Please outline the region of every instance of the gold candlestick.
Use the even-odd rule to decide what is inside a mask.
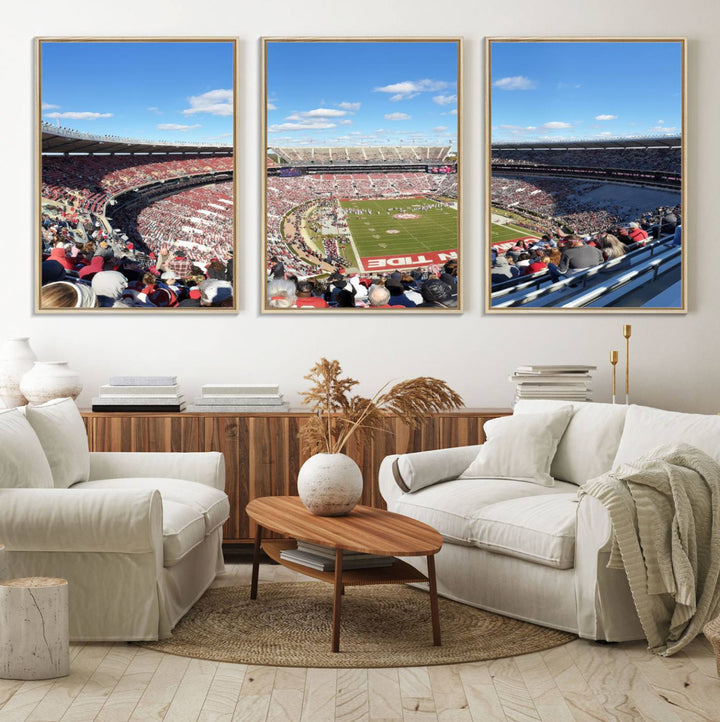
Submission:
[[[615,404],[616,402],[616,367],[619,358],[619,354],[617,350],[612,350],[610,353],[610,361],[612,365],[612,403]]]
[[[629,404],[629,354],[630,340],[632,329],[631,325],[627,324],[623,326],[623,335],[626,340],[626,357],[625,380],[625,385],[626,405]]]

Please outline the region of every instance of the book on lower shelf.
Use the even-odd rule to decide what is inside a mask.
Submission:
[[[335,571],[335,561],[334,548],[332,558],[297,548],[282,550],[280,554],[281,559],[301,565],[319,571]],[[359,553],[343,552],[343,570],[350,570],[368,568],[378,568],[391,566],[395,561],[394,557],[371,555],[366,555]]]
[[[196,403],[189,406],[187,410],[192,412],[207,413],[264,413],[279,413],[289,411],[289,404],[285,403],[278,405],[267,406],[255,405],[213,405],[200,403]]]
[[[184,402],[179,404],[156,404],[152,405],[140,404],[132,405],[126,404],[120,405],[114,404],[96,403],[94,399],[91,409],[94,412],[122,412],[126,413],[147,412],[155,412],[178,413],[186,410],[186,405]]]

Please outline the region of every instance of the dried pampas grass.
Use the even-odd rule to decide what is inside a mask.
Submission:
[[[304,378],[312,382],[311,390],[300,394],[305,403],[316,413],[301,429],[299,436],[302,445],[312,453],[340,453],[353,435],[357,434],[363,441],[367,441],[374,430],[388,431],[387,416],[395,416],[412,428],[417,428],[428,415],[436,412],[457,408],[462,405],[462,398],[443,381],[430,377],[420,377],[399,382],[387,390],[387,383],[370,399],[351,394],[352,389],[360,382],[353,379],[341,377],[342,369],[338,361],[322,358]]]

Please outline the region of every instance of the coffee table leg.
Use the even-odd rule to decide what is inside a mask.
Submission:
[[[427,561],[430,601],[432,622],[433,644],[440,647],[441,643],[439,615],[437,587],[435,569],[435,564],[434,555],[427,555]]]
[[[262,528],[260,524],[257,524],[253,552],[253,561],[251,583],[251,591],[250,596],[251,600],[255,600],[257,598],[258,578],[259,572],[260,550],[262,535]]]
[[[339,652],[340,623],[341,613],[341,596],[343,592],[342,574],[343,570],[343,553],[342,549],[336,549],[335,560],[334,593],[332,620],[332,640],[331,651],[335,653]]]

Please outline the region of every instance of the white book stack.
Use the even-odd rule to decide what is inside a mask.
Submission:
[[[209,384],[202,387],[201,396],[196,397],[194,405],[190,407],[190,411],[207,412],[252,413],[287,412],[289,408],[289,404],[283,401],[283,396],[279,392],[279,386],[275,384]]]
[[[179,412],[184,410],[186,406],[184,396],[180,391],[176,376],[117,376],[110,378],[109,384],[101,386],[99,396],[92,398],[92,410],[104,412],[111,411],[136,412],[152,411],[163,412]]]
[[[320,571],[334,571],[336,549],[317,544],[298,540],[296,549],[283,550],[280,554],[281,558]],[[343,570],[367,568],[375,568],[391,566],[395,561],[395,557],[369,554],[353,551],[343,551]]]
[[[592,401],[592,377],[591,373],[597,366],[575,365],[527,365],[518,367],[508,379],[516,384],[516,390],[515,399],[549,399],[571,401]]]

